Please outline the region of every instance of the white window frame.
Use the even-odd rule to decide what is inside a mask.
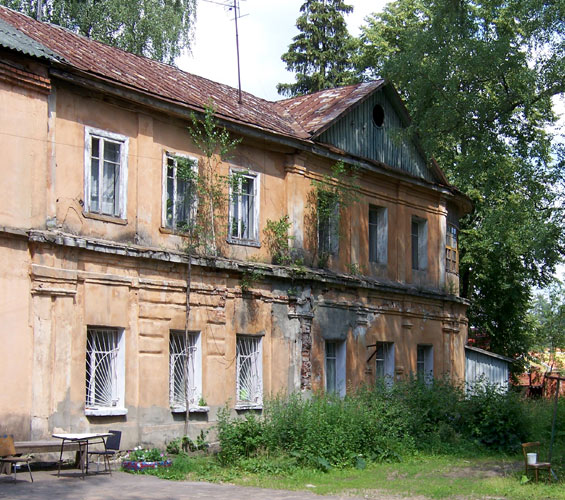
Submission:
[[[412,269],[415,271],[425,271],[428,266],[428,224],[426,219],[413,216],[411,220],[410,232],[411,236],[411,257]],[[414,231],[414,226],[417,225],[417,231]]]
[[[258,409],[262,408],[263,402],[263,365],[262,361],[263,349],[263,337],[254,335],[237,334],[236,340],[236,409]],[[251,379],[246,384],[243,378],[243,367],[247,362],[250,366]]]
[[[369,254],[369,262],[383,265],[387,265],[388,255],[388,208],[373,205],[369,205],[368,218],[368,232]],[[371,213],[374,213],[376,218],[376,222],[371,222]]]
[[[185,343],[185,334],[184,330],[171,330],[169,334],[169,401],[172,412],[185,412],[187,408],[184,387],[183,383],[185,364],[188,360],[188,408],[200,408],[199,402],[202,397],[202,359],[201,336],[200,331],[190,331],[188,349]],[[182,371],[181,379],[175,375],[179,366]]]
[[[431,345],[417,344],[416,374],[419,378],[423,380],[426,385],[431,385],[433,381],[434,375],[433,346]]]
[[[345,397],[346,393],[346,342],[343,340],[325,340],[325,389],[327,393],[334,393],[341,397]],[[335,376],[335,380],[331,384],[329,378],[330,374],[329,363],[335,363],[335,368],[334,372]],[[335,345],[335,354],[333,357],[329,352],[329,345]],[[335,390],[331,390],[331,386],[334,386]]]
[[[84,207],[85,213],[92,213],[104,216],[115,217],[126,220],[127,212],[128,161],[129,138],[123,135],[85,126],[84,170]],[[102,181],[103,183],[102,166],[103,162],[99,162],[99,205],[98,210],[94,210],[92,206],[92,184],[91,179],[92,157],[92,139],[95,138],[101,140],[101,151],[105,141],[120,143],[120,162],[118,176],[118,183],[114,195],[117,201],[114,201],[114,209],[111,214],[102,210]]]
[[[240,226],[243,212],[242,195],[236,195],[234,191],[234,183],[230,183],[229,196],[228,238],[228,242],[237,244],[255,246],[260,246],[259,237],[260,198],[260,185],[261,177],[260,173],[242,169],[230,168],[230,177],[238,176],[253,180],[253,190],[252,194],[253,206],[252,208],[253,222],[250,227],[248,237],[244,236]],[[234,214],[236,210],[236,202],[237,204],[237,213],[238,215],[236,233],[234,236]]]
[[[375,372],[376,378],[384,378],[386,385],[391,385],[394,380],[395,360],[395,346],[393,342],[376,342],[375,363]],[[382,367],[382,370],[379,368]]]
[[[177,227],[179,223],[185,221],[179,221],[176,215],[177,200],[178,194],[177,190],[178,186],[178,181],[177,162],[176,157],[184,158],[193,162],[192,169],[196,176],[198,173],[198,158],[179,153],[165,151],[163,155],[162,186],[162,227],[170,229],[174,231]],[[168,211],[168,163],[170,159],[174,162],[173,169],[174,173],[173,184],[173,200],[172,204],[173,210],[172,222],[167,221]],[[189,210],[189,220],[193,220],[196,215],[198,203],[196,195]],[[194,185],[191,189],[195,189]]]
[[[125,334],[123,328],[100,326],[87,326],[85,387],[86,385],[85,401],[85,414],[92,416],[125,415],[128,411],[125,407]],[[96,394],[96,380],[103,376],[107,381],[106,391],[110,393],[108,401],[104,402]],[[110,373],[104,376],[104,371],[109,368]],[[103,360],[110,358],[109,362]],[[93,339],[94,335],[98,338]]]

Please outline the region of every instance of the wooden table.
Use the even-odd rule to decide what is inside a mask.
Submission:
[[[109,433],[60,433],[56,434],[53,434],[52,437],[61,440],[60,451],[60,455],[58,467],[58,478],[60,475],[60,471],[62,460],[62,456],[66,446],[70,444],[78,445],[80,465],[83,479],[88,473],[88,448],[89,444],[98,443],[102,443],[106,449],[106,438],[112,435]]]

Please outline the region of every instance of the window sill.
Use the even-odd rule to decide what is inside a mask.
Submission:
[[[261,246],[260,242],[256,240],[251,240],[232,238],[228,238],[227,241],[229,244],[254,247],[258,248],[262,247]]]
[[[102,408],[85,408],[85,416],[120,416],[127,415],[128,411],[126,408],[112,407],[106,407]]]
[[[234,406],[235,410],[262,410],[263,408],[262,402],[261,404],[245,403],[238,403]]]
[[[99,214],[90,212],[86,212],[82,212],[83,217],[90,219],[122,225],[127,225],[128,223],[127,219],[123,219],[119,217]]]
[[[159,226],[159,231],[164,234],[167,234],[179,236],[187,236],[188,234],[180,230],[167,227]]]
[[[189,406],[189,413],[206,413],[210,410],[209,406]],[[175,414],[178,413],[185,413],[187,409],[183,406],[174,406],[176,407],[171,407],[171,412]]]

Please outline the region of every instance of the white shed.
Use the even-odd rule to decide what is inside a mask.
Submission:
[[[497,385],[504,391],[508,390],[509,384],[509,366],[514,360],[510,358],[497,354],[472,346],[465,346],[466,366],[465,375],[466,387],[471,388],[478,382],[486,383],[490,385]]]

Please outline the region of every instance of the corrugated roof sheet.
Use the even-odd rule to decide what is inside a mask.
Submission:
[[[43,45],[34,40],[1,19],[0,20],[0,46],[14,50],[30,56],[52,60],[60,60],[59,56],[58,56]]]

